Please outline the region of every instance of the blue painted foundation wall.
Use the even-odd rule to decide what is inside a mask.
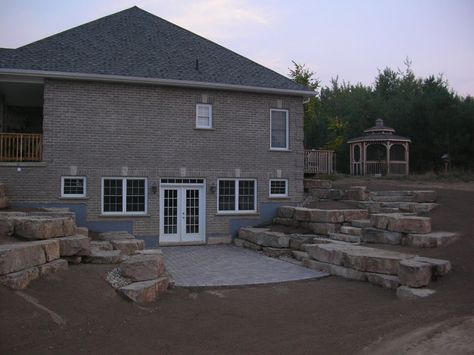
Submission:
[[[133,234],[133,221],[87,221],[87,206],[84,204],[71,204],[51,203],[47,204],[35,203],[27,203],[23,204],[15,204],[11,207],[24,208],[69,208],[76,216],[76,223],[78,226],[87,227],[89,230],[97,232],[118,231],[127,231]],[[242,227],[262,225],[271,223],[276,214],[279,207],[285,205],[294,205],[294,203],[278,203],[262,203],[260,206],[260,214],[255,218],[238,218],[238,216],[229,222],[229,229],[232,239],[236,238],[239,230]],[[157,234],[152,236],[135,236],[145,241],[146,248],[153,248],[157,247],[159,239]]]

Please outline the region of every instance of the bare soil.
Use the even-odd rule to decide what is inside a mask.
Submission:
[[[470,319],[474,314],[474,190],[451,189],[447,186],[437,187],[441,206],[432,212],[434,229],[461,232],[461,240],[450,246],[440,249],[411,250],[421,255],[450,259],[453,265],[452,273],[434,282],[431,287],[438,292],[425,300],[399,301],[394,292],[366,283],[331,277],[315,281],[295,282],[276,285],[218,289],[174,289],[154,303],[145,305],[133,304],[118,296],[104,279],[105,275],[114,266],[86,265],[71,266],[69,270],[32,283],[28,289],[17,293],[0,286],[0,354],[7,354],[291,354],[406,353],[432,354],[441,353],[468,353],[474,350],[465,347],[473,324]],[[336,182],[339,186],[368,184],[373,189],[403,189],[401,182],[356,182],[352,180]]]

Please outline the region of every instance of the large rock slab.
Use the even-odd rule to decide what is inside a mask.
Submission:
[[[267,228],[263,228],[243,227],[245,228],[240,228],[238,235],[239,239],[247,240],[248,241],[252,243],[257,244],[258,235],[261,233],[269,231],[269,229]]]
[[[119,250],[102,250],[91,248],[91,254],[83,257],[82,261],[86,263],[101,264],[116,264],[122,262],[123,259]]]
[[[299,261],[303,261],[304,259],[308,259],[310,258],[308,253],[303,251],[295,250],[293,250],[292,253],[292,257],[297,260]]]
[[[359,243],[360,241],[360,237],[355,235],[350,234],[338,233],[329,233],[329,238],[333,240],[341,241],[351,243]]]
[[[428,203],[429,202],[435,202],[437,198],[437,192],[432,190],[427,190],[423,191],[413,191],[414,199],[417,202],[423,203],[424,202]]]
[[[306,250],[313,259],[323,262],[342,266],[360,271],[393,275],[398,275],[399,263],[401,260],[413,258],[413,255],[390,251],[359,246],[345,243],[331,243],[329,244],[321,244],[307,245]]]
[[[309,221],[311,222],[322,223],[340,223],[344,222],[345,218],[344,211],[342,210],[338,210],[332,209],[334,210],[320,209],[309,209]]]
[[[349,226],[341,226],[340,231],[340,233],[354,235],[354,236],[358,236],[360,237],[362,233],[362,229],[357,227]]]
[[[52,239],[50,240],[37,241],[29,242],[29,243],[41,245],[45,254],[46,262],[50,262],[56,260],[60,258],[60,244],[58,240],[56,239]]]
[[[136,239],[133,235],[126,231],[110,231],[112,232],[108,232],[100,233],[98,236],[98,240],[108,241],[117,240]]]
[[[81,256],[86,256],[91,254],[91,247],[90,240],[88,237],[80,235],[71,236],[58,238],[56,239],[59,241],[60,249],[60,256],[74,256],[76,255]]]
[[[383,213],[381,214],[375,214],[371,215],[371,220],[373,227],[380,229],[386,229],[390,231],[405,233],[418,233],[423,234],[431,232],[431,218],[427,217],[415,216],[415,215],[399,213]]]
[[[107,241],[103,241],[91,240],[90,243],[91,249],[94,249],[108,251],[113,250],[113,248],[111,242]]]
[[[430,258],[417,256],[414,260],[425,263],[430,264],[432,267],[432,275],[436,277],[443,276],[449,273],[451,269],[451,263],[447,260]]]
[[[429,248],[440,247],[448,245],[454,242],[459,239],[459,234],[450,232],[436,231],[438,232],[434,232],[423,234],[409,234],[405,237],[403,241],[403,245],[421,248]]]
[[[143,250],[145,246],[145,242],[143,240],[137,239],[127,239],[125,240],[113,240],[109,243],[111,243],[114,250],[119,250],[122,254],[129,255],[136,253],[137,250]]]
[[[234,241],[234,245],[238,247],[241,247],[256,251],[260,251],[262,250],[262,246],[248,241],[248,240],[241,239],[239,238],[235,238]]]
[[[432,276],[432,265],[415,259],[411,259],[407,260],[401,260],[399,264],[399,269],[398,274],[401,284],[405,286],[414,287],[423,287],[428,285],[431,280]]]
[[[63,259],[59,259],[48,263],[43,264],[39,266],[38,267],[40,273],[40,277],[44,277],[53,273],[66,270],[68,269],[68,261]]]
[[[0,217],[0,237],[9,237],[13,235],[14,233],[14,222],[8,218],[2,217]]]
[[[344,199],[347,200],[360,201],[364,201],[368,199],[369,195],[367,191],[367,187],[365,186],[353,186],[344,191]]]
[[[287,218],[277,217],[273,219],[273,223],[276,224],[290,226],[294,227],[298,227],[299,226],[299,222],[292,218]]]
[[[47,261],[43,245],[37,242],[23,242],[25,243],[20,243],[0,245],[0,275],[8,274],[14,272],[30,268],[38,265],[43,264]]]
[[[305,222],[309,222],[311,219],[311,215],[310,213],[311,209],[303,207],[295,207],[294,210],[294,216],[293,218],[298,221]]]
[[[250,228],[241,228],[239,231],[239,238],[243,239],[255,244],[267,247],[282,248],[289,248],[290,236],[283,233],[270,231],[269,229],[265,228]]]
[[[411,300],[420,298],[424,298],[433,295],[436,291],[431,289],[425,288],[413,288],[405,286],[400,286],[397,290],[397,297],[401,299],[407,300]]]
[[[309,228],[313,233],[323,235],[329,235],[329,233],[333,233],[339,230],[341,225],[340,224],[330,223],[307,223],[307,228]]]
[[[156,279],[160,277],[165,271],[164,258],[162,255],[152,254],[148,255],[142,254],[138,254],[132,256],[120,264],[121,271],[123,276],[130,279],[134,281],[142,281]]]
[[[342,210],[342,211],[344,215],[344,221],[347,222],[351,222],[354,220],[364,220],[369,218],[369,213],[367,209],[344,209],[346,210]]]
[[[8,274],[0,276],[0,284],[1,284],[15,290],[24,289],[34,280],[39,279],[40,275],[38,267],[33,267],[27,269]]]
[[[302,250],[302,246],[305,244],[312,243],[314,238],[317,236],[313,235],[291,234],[293,235],[290,235],[290,240],[289,245],[290,249],[295,250]]]
[[[9,207],[9,200],[7,196],[0,196],[0,209],[4,209],[8,207]]]
[[[358,220],[353,220],[351,221],[351,225],[356,228],[366,228],[372,226],[370,219],[362,219]]]
[[[89,231],[87,227],[76,227],[75,232],[74,234],[77,235],[82,235],[88,237],[89,235]]]
[[[15,234],[20,237],[25,239],[32,240],[39,240],[60,237],[65,235],[64,230],[64,218],[55,218],[35,216],[26,216],[24,217],[15,217],[13,220],[15,224]]]
[[[152,302],[158,298],[159,294],[163,293],[167,290],[169,283],[169,279],[166,277],[162,277],[157,279],[139,282],[135,282],[128,285],[120,288],[119,291],[122,294],[127,298],[132,301],[141,303]]]
[[[282,206],[278,208],[278,212],[277,216],[281,218],[293,218],[294,214],[294,209],[296,209],[292,206]]]
[[[375,228],[363,228],[361,235],[361,241],[365,243],[373,243],[386,244],[397,245],[402,243],[403,234],[398,232],[393,232],[381,229]]]
[[[340,266],[327,263],[321,262],[311,259],[303,259],[302,261],[304,266],[311,269],[316,270],[323,271],[335,276],[339,276],[348,279],[360,281],[365,281],[366,277],[365,273],[352,269]]]
[[[284,256],[290,256],[293,254],[292,253],[291,249],[285,248],[264,247],[263,247],[262,250],[263,250],[263,254],[269,257],[278,258]]]
[[[367,281],[373,284],[380,286],[384,288],[392,289],[396,289],[399,287],[400,283],[398,276],[372,273],[366,273]]]

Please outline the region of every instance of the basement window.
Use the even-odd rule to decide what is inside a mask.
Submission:
[[[220,179],[218,182],[218,213],[252,213],[256,212],[256,180],[250,179]]]
[[[147,213],[147,180],[144,178],[102,178],[102,214],[109,215],[143,215]]]
[[[82,198],[86,197],[86,177],[80,176],[62,176],[61,179],[61,197],[70,198]]]
[[[288,197],[288,180],[284,179],[271,179],[269,182],[269,197],[276,198],[281,198]]]

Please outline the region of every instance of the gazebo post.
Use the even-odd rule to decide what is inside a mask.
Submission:
[[[409,175],[409,145],[408,143],[404,143],[405,149],[405,154],[406,170],[406,175]]]
[[[350,175],[354,175],[353,170],[354,172],[354,166],[353,168],[354,163],[353,158],[353,146],[354,145],[350,144]]]
[[[385,145],[387,150],[386,163],[387,164],[386,175],[389,175],[390,173],[390,155],[391,143],[389,142],[388,141]]]
[[[367,172],[366,152],[367,147],[365,142],[363,142],[362,145],[363,150],[362,148],[361,154],[363,151],[363,160],[362,158],[363,164],[363,176],[366,176]]]

